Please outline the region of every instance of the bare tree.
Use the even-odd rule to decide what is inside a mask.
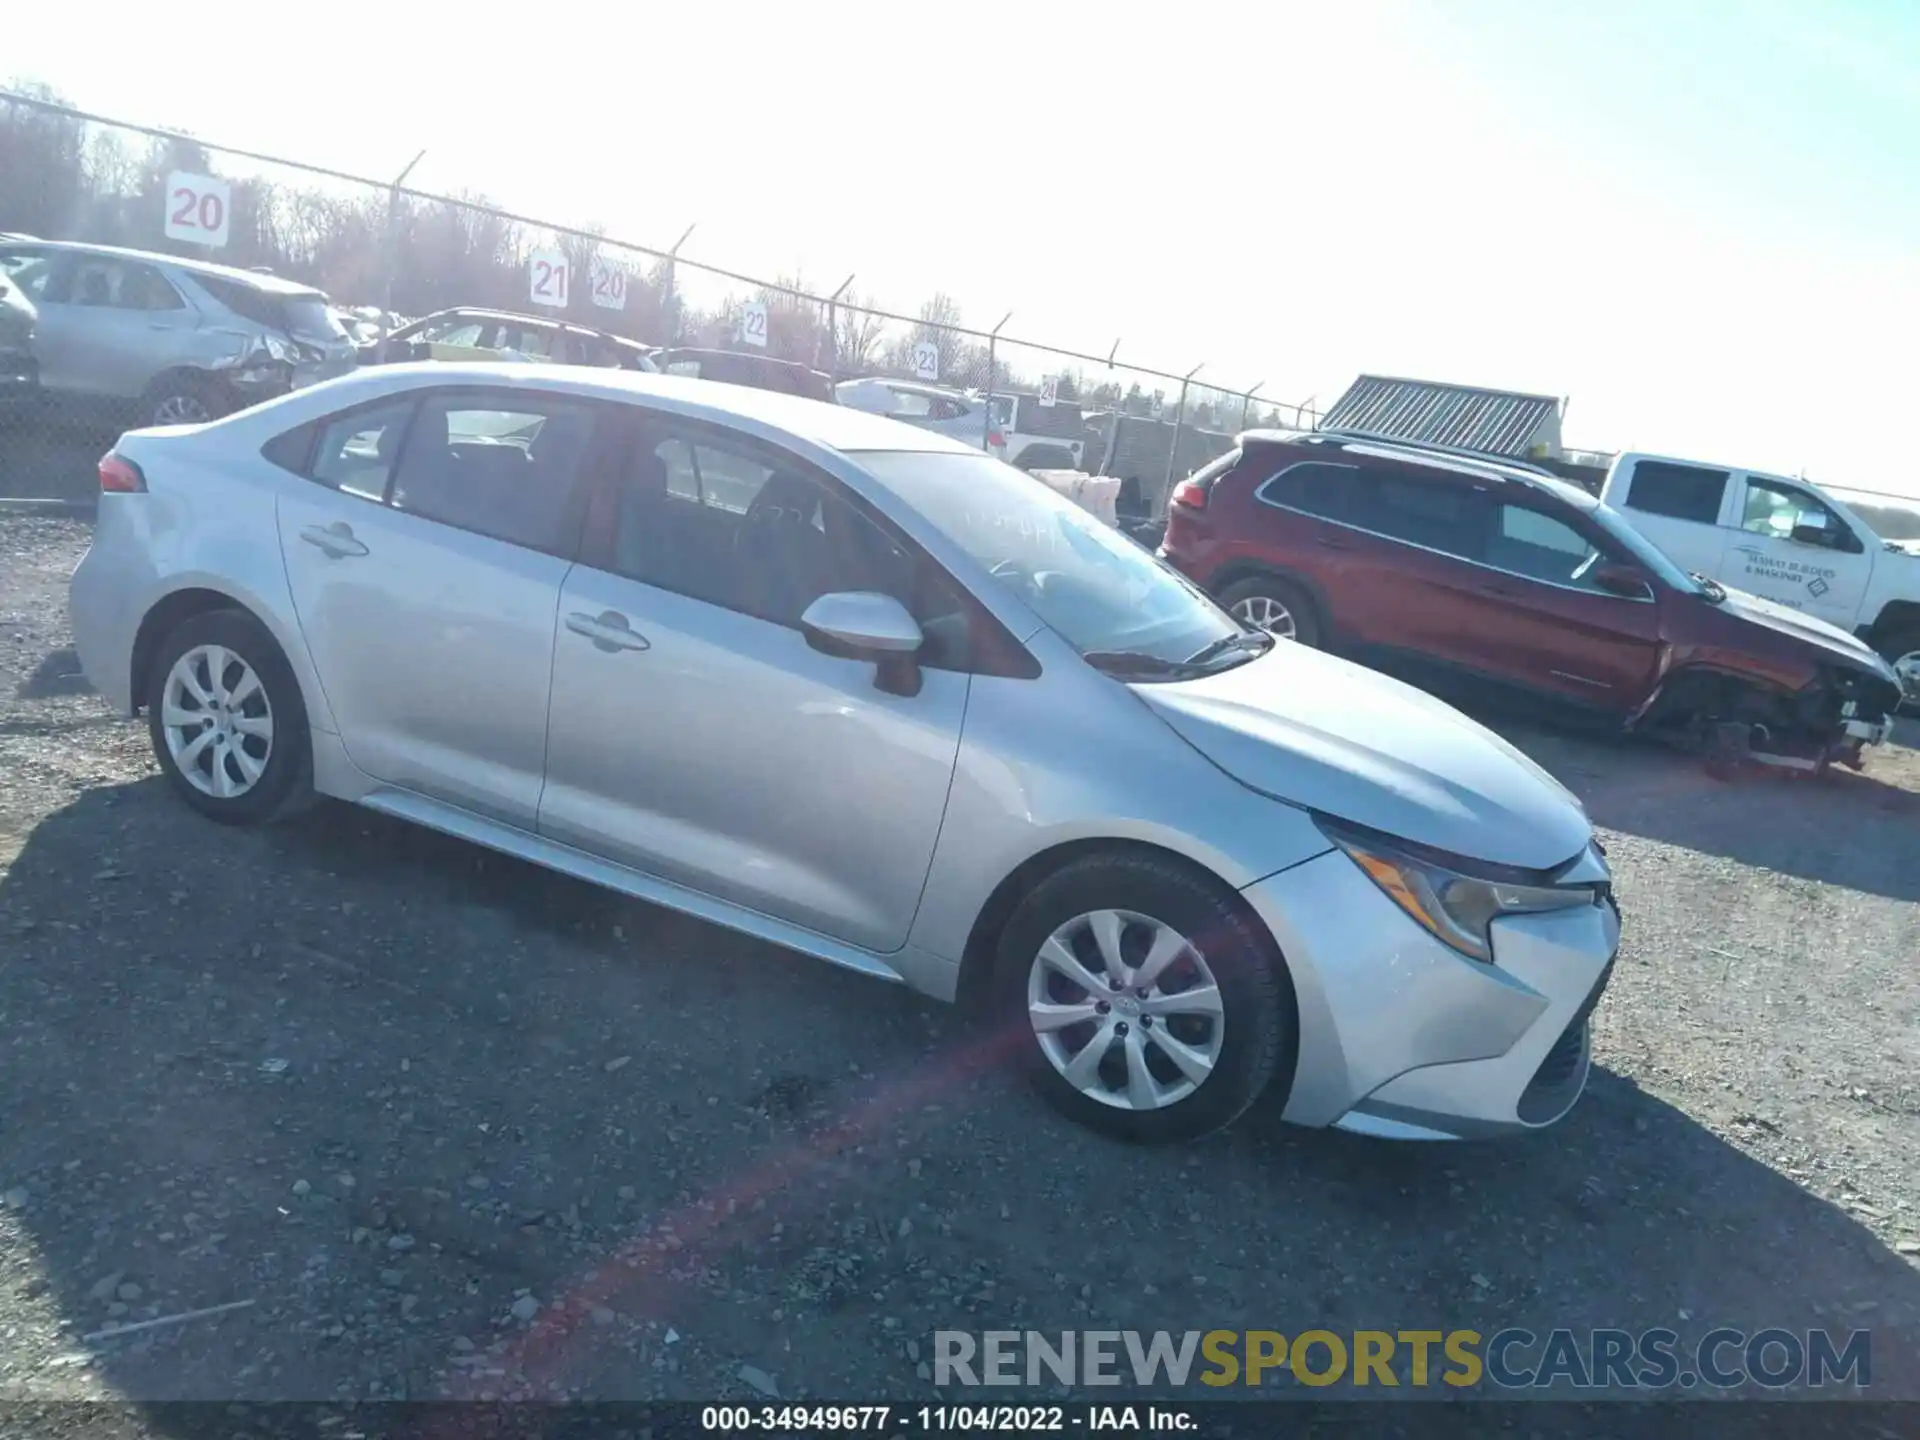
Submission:
[[[885,326],[885,320],[868,307],[870,299],[849,293],[839,302],[835,320],[834,359],[840,372],[854,374],[873,368]]]

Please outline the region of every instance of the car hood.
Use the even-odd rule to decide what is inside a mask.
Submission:
[[[1131,690],[1185,740],[1240,783],[1280,800],[1456,855],[1543,871],[1580,855],[1593,836],[1582,804],[1553,777],[1508,742],[1439,700],[1396,680],[1299,644],[1281,642],[1260,659],[1189,681],[1132,685]]]
[[[1824,651],[1832,658],[1844,659],[1856,667],[1867,669],[1889,681],[1898,682],[1883,660],[1864,642],[1839,627],[1784,605],[1722,584],[1726,598],[1718,607],[1724,612]]]

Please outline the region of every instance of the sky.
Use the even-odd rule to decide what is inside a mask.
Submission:
[[[411,182],[429,191],[479,190],[510,208],[664,249],[695,223],[683,254],[758,276],[799,274],[823,292],[855,275],[855,291],[903,312],[942,290],[982,329],[1012,311],[1006,334],[1136,362],[1323,407],[1361,371],[1565,396],[1569,445],[1639,449],[1807,475],[1828,484],[1920,496],[1920,464],[1887,434],[1915,414],[1920,352],[1920,4],[1913,0],[1188,0],[1177,7],[986,0],[964,6],[574,0],[551,8],[330,1],[303,31],[253,5],[211,0],[184,26],[144,6],[79,27],[57,6],[11,15],[0,76],[43,80],[82,108],[357,173],[392,176],[424,148]]]

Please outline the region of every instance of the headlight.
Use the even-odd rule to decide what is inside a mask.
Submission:
[[[1500,916],[1577,908],[1597,903],[1606,890],[1601,883],[1551,884],[1547,875],[1450,856],[1318,816],[1319,827],[1409,916],[1445,944],[1476,960],[1492,963],[1490,924]]]

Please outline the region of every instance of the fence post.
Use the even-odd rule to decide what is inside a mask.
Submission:
[[[667,325],[667,332],[663,340],[663,345],[670,346],[677,344],[679,337],[679,302],[677,288],[676,268],[678,251],[697,226],[697,221],[689,224],[667,253],[664,278],[665,288],[663,315]]]
[[[1240,430],[1244,431],[1249,428],[1249,423],[1251,404],[1256,394],[1264,385],[1264,380],[1257,383],[1246,392],[1243,403],[1243,414]]]
[[[997,368],[996,360],[997,338],[1000,331],[1010,319],[1012,312],[1007,312],[989,333],[988,360],[988,372],[985,385],[985,402],[983,406],[982,448],[991,454],[989,439],[992,429],[993,402]]]
[[[392,311],[395,276],[398,264],[398,213],[401,200],[401,188],[413,169],[425,155],[422,149],[394,180],[389,188],[384,285],[377,355],[379,363],[385,363],[387,355],[390,316]]]
[[[1182,378],[1174,432],[1170,446],[1162,492],[1156,513],[1164,511],[1173,485],[1173,477],[1178,455],[1178,446],[1182,435],[1185,411],[1191,379],[1205,366],[1203,362],[1191,370]]]
[[[837,316],[838,301],[854,281],[855,276],[850,274],[840,287],[834,291],[827,301],[827,311],[826,342],[828,351],[830,380],[837,385],[840,379],[838,356]]]

